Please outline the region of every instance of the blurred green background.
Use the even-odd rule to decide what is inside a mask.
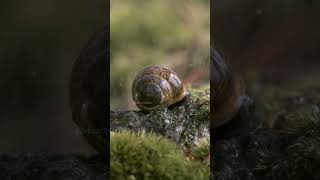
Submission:
[[[199,87],[209,86],[209,56],[210,34],[210,0],[200,0],[196,1],[188,0],[147,0],[120,0],[111,0],[110,34],[111,38],[111,61],[110,68],[111,79],[110,83],[111,89],[110,93],[111,101],[111,109],[116,110],[136,109],[131,96],[131,85],[136,74],[140,71],[148,66],[155,65],[162,65],[170,68],[175,71],[182,80],[190,87]]]
[[[23,152],[27,151],[36,152],[87,152],[92,150],[77,132],[77,126],[72,122],[68,99],[68,87],[69,75],[73,63],[79,55],[82,48],[95,31],[101,31],[106,21],[106,1],[95,0],[91,1],[79,0],[64,1],[60,0],[31,0],[27,1],[9,0],[1,0],[0,5],[0,87],[0,152]]]

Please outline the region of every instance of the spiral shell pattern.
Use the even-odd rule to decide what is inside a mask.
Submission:
[[[175,72],[167,68],[159,66],[153,66],[144,69],[137,75],[132,85],[132,96],[134,101],[139,109],[143,111],[148,111],[165,108],[180,101],[184,98],[187,93],[183,83],[180,79]]]

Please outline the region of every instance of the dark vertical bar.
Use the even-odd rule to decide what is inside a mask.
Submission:
[[[277,115],[269,119],[264,113],[268,111],[263,107],[269,99],[265,97],[269,91],[263,88],[271,85],[280,89],[291,90],[295,88],[301,91],[309,86],[303,83],[318,77],[319,59],[319,5],[318,1],[257,0],[231,1],[215,0],[211,1],[210,34],[211,45],[210,56],[211,65],[210,82],[211,136],[210,149],[211,179],[263,179],[273,177],[283,178],[283,173],[272,168],[256,171],[257,166],[264,161],[274,162],[266,157],[261,158],[254,152],[264,152],[267,146],[269,154],[279,153],[278,159],[288,155],[276,146],[280,146],[284,149],[289,148],[291,144],[281,139],[282,135],[277,134],[280,128],[273,121],[282,121]],[[247,89],[244,93],[244,86],[238,78],[240,75],[235,76],[235,70],[247,78]],[[309,173],[302,169],[297,174],[308,178]],[[292,169],[276,164],[290,173]],[[276,139],[280,142],[268,144],[272,138]],[[293,152],[298,154],[297,157],[304,156],[302,152]],[[254,148],[248,146],[260,142]],[[288,161],[289,166],[296,163],[293,161]],[[300,109],[291,109],[287,111],[300,111]],[[274,98],[272,102],[279,101],[284,101]],[[283,128],[288,128],[290,124],[285,124]],[[258,131],[265,133],[260,135]],[[230,64],[226,61],[226,57]]]
[[[107,179],[110,179],[110,120],[109,122],[110,116],[110,0],[107,0],[107,11],[106,9],[107,15],[107,32],[108,30],[107,37],[107,45],[108,55],[106,59],[106,64],[105,66],[107,70],[107,77],[105,83],[106,81],[107,87],[106,96],[107,108],[106,107],[107,114],[106,112],[107,116],[106,120],[107,122],[107,130],[106,128],[104,132],[105,132],[107,137],[108,143],[107,142],[106,152],[108,155],[106,159],[107,169],[106,168]]]

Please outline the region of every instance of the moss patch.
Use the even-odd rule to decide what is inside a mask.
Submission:
[[[110,142],[111,168],[111,179],[127,180],[138,179],[173,179],[177,180],[182,179],[195,179],[200,180],[209,178],[209,166],[200,161],[187,159],[177,147],[175,143],[154,134],[138,133],[134,133],[127,131],[119,133],[112,133]],[[201,156],[199,152],[199,157]]]

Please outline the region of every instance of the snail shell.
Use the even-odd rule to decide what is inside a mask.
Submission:
[[[212,118],[211,127],[214,128],[218,127],[227,123],[235,116],[244,102],[246,97],[244,94],[244,87],[241,80],[233,73],[230,66],[223,58],[218,52],[215,48],[211,48],[211,79],[210,83],[211,89],[211,116]]]
[[[105,42],[108,41],[109,35],[109,26],[106,26],[102,32],[98,32],[92,36],[92,37],[81,51],[80,55],[74,63],[72,69],[69,85],[70,104],[72,113],[72,118],[82,132],[81,134],[85,137],[89,144],[102,154],[107,155],[105,152],[109,145],[109,132],[105,131],[108,129],[109,123],[106,119],[106,110],[108,107],[108,96],[107,89],[108,71],[106,67],[109,62],[109,48]]]
[[[132,96],[134,101],[139,109],[143,111],[149,111],[158,109],[162,109],[178,102],[182,100],[186,96],[187,92],[182,82],[175,72],[167,68],[159,66],[153,66],[144,69],[136,76],[133,82],[132,87]]]

